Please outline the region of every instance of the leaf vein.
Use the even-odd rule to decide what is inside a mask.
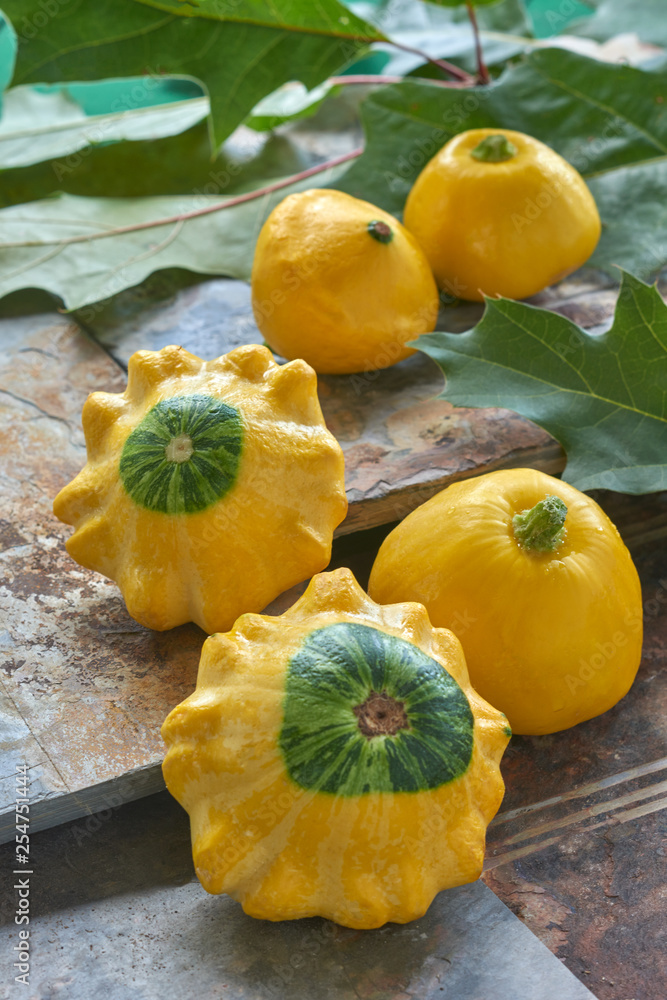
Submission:
[[[651,420],[656,420],[667,424],[667,416],[654,415],[648,411],[640,410],[600,395],[591,390],[588,394],[582,390],[566,388],[548,380],[536,377],[520,370],[483,356],[477,357],[454,351],[450,349],[452,354],[472,359],[484,364],[517,374],[550,387],[556,392],[587,397],[619,409],[626,410],[634,414],[646,417]],[[512,405],[503,404],[511,409]],[[538,394],[533,398],[540,398]]]

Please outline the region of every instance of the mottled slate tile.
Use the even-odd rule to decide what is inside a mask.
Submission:
[[[425,917],[403,926],[391,924],[374,931],[349,930],[318,918],[274,923],[251,919],[229,896],[208,896],[193,876],[187,815],[164,793],[37,836],[34,841],[41,868],[31,881],[31,985],[34,996],[83,1000],[106,996],[118,1000],[177,1000],[192,995],[194,981],[200,1000],[394,1000],[455,998],[465,1000],[593,1000],[592,995],[482,882],[439,893]],[[11,888],[7,886],[0,899],[0,939],[9,952],[16,939]],[[11,846],[0,847],[0,867],[11,862]]]
[[[3,472],[0,482],[1,511],[0,600],[3,612],[0,639],[0,679],[3,697],[2,756],[2,835],[12,834],[15,766],[22,760],[31,766],[34,830],[104,804],[90,789],[137,771],[137,795],[162,786],[158,771],[153,773],[153,785],[146,789],[142,772],[147,761],[159,761],[163,750],[158,730],[166,710],[193,689],[203,634],[194,626],[156,634],[137,625],[128,615],[115,584],[77,565],[65,552],[64,542],[71,530],[52,515],[52,498],[79,470],[86,460],[79,413],[90,390],[122,391],[126,376],[113,360],[72,322],[57,316],[37,316],[0,322],[0,450]]]

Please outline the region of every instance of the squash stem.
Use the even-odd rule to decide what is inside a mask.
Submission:
[[[393,238],[393,231],[387,223],[379,220],[373,220],[368,223],[367,229],[370,235],[376,240],[381,243],[386,244],[390,243]]]
[[[479,143],[470,153],[471,156],[481,162],[494,163],[505,162],[513,158],[517,153],[517,149],[515,145],[509,141],[504,134],[499,133],[488,136]]]
[[[553,552],[563,543],[566,533],[564,525],[567,513],[567,506],[561,499],[553,495],[548,495],[533,507],[516,514],[512,520],[513,533],[518,544],[525,550],[539,553]]]

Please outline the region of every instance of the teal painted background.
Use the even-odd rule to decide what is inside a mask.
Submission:
[[[527,7],[534,24],[536,37],[548,37],[555,34],[565,33],[567,24],[575,20],[593,13],[593,9],[579,0],[528,0]]]

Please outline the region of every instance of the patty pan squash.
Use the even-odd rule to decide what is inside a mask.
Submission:
[[[439,294],[430,266],[417,241],[395,218],[378,207],[334,189],[313,189],[287,196],[274,208],[260,231],[256,247],[251,278],[253,310],[257,324],[268,344],[285,358],[304,358],[319,373],[351,373],[386,368],[414,353],[405,343],[434,329],[439,311]]]
[[[495,294],[522,300],[569,275],[590,257],[599,239],[602,226],[594,199],[581,175],[555,151],[529,135],[509,130],[475,129],[455,135],[424,167],[407,197],[403,223],[422,245],[440,287],[459,298],[476,301]]]
[[[545,734],[562,730],[600,714],[615,705],[629,690],[640,664],[642,641],[642,602],[638,573],[616,528],[595,501],[568,484],[531,468],[498,471],[451,485],[412,512],[385,538],[372,569],[368,591],[377,602],[418,601],[424,604],[435,626],[451,628],[461,641],[474,688],[505,713],[515,734]]]
[[[252,917],[280,920],[320,915],[351,928],[374,928],[388,921],[403,923],[423,915],[437,891],[477,879],[482,869],[486,826],[499,806],[504,791],[498,764],[510,735],[506,719],[471,689],[460,644],[450,631],[433,629],[424,608],[414,603],[379,608],[363,592],[348,569],[315,576],[302,598],[279,618],[244,614],[229,633],[211,636],[203,646],[196,691],[170,713],[161,730],[168,748],[163,767],[167,787],[190,814],[194,861],[198,877],[208,893],[230,893]]]
[[[315,372],[302,360],[279,367],[267,349],[252,344],[207,363],[177,345],[133,354],[129,361],[127,390],[122,394],[93,393],[85,403],[82,418],[89,460],[81,473],[56,496],[54,514],[77,529],[66,544],[69,554],[82,565],[117,581],[131,615],[142,624],[161,631],[192,620],[208,632],[227,629],[243,611],[263,609],[278,594],[324,568],[329,561],[333,531],[346,514],[343,455],[339,445],[326,428],[319,405]]]

